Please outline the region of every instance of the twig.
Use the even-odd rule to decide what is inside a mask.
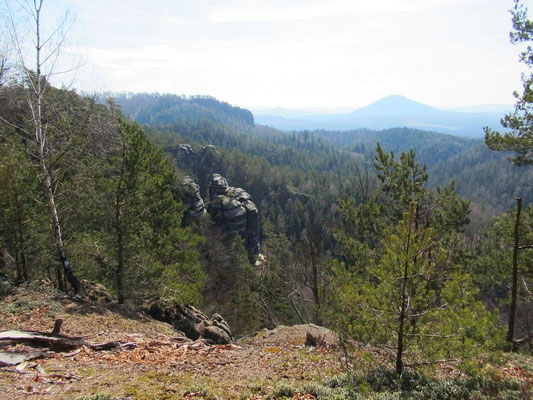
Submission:
[[[415,363],[408,364],[404,364],[405,367],[410,367],[427,365],[442,364],[448,363],[451,362],[461,361],[461,358],[458,358],[454,359],[448,359],[432,361]]]

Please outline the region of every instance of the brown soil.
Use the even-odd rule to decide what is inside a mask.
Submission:
[[[61,317],[64,321],[62,331],[64,335],[83,336],[88,343],[98,343],[116,340],[137,343],[134,350],[93,351],[86,347],[67,353],[50,353],[46,357],[22,364],[19,368],[7,367],[0,368],[0,399],[75,399],[80,396],[104,392],[118,398],[139,399],[178,399],[195,397],[202,398],[199,386],[206,387],[217,399],[236,398],[243,394],[255,398],[262,398],[272,392],[272,388],[283,381],[295,385],[324,378],[342,372],[341,353],[334,347],[338,337],[328,329],[314,325],[280,326],[275,329],[261,331],[254,336],[230,345],[211,346],[200,340],[196,342],[177,340],[171,325],[155,321],[142,314],[114,304],[103,305],[91,302],[74,302],[67,297],[44,288],[37,291],[20,288],[5,298],[0,306],[0,329],[24,329],[51,331],[55,320]],[[307,332],[325,337],[327,347],[317,348],[304,346]],[[26,346],[9,346],[8,351],[26,351]]]

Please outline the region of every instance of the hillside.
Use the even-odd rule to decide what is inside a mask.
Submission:
[[[405,93],[433,104],[507,102],[514,73],[497,37],[508,40],[507,28],[489,15],[508,11],[457,2],[402,2],[397,6],[319,0],[306,5],[283,2],[215,2],[151,2],[77,2],[80,13],[88,18],[87,31],[77,29],[67,1],[18,0],[0,2],[0,81],[0,400],[533,400],[533,45],[533,24],[523,0],[513,1],[511,43],[521,45],[520,61],[530,70],[521,74],[523,93],[515,92],[515,110],[502,118],[502,105],[445,110],[395,94],[367,104],[386,93]],[[358,109],[273,110],[271,115],[256,114],[235,104],[267,104],[304,105],[369,104]],[[91,68],[108,82],[104,94],[86,91],[100,85],[89,77]],[[88,69],[78,67],[85,55],[92,61]],[[86,37],[88,52],[79,47]]]
[[[186,114],[159,100],[171,95],[155,95],[144,94],[134,97],[154,106],[145,110],[153,113],[154,122],[147,122],[153,129],[153,137],[159,138],[164,132],[164,139],[158,139],[170,153],[179,142],[203,145],[213,145],[228,152],[224,157],[227,163],[240,159],[236,164],[263,164],[266,159],[270,173],[246,177],[242,175],[253,174],[254,167],[242,168],[218,165],[227,171],[226,176],[238,185],[245,186],[259,203],[278,189],[269,185],[268,180],[271,175],[287,175],[287,183],[297,191],[310,195],[319,192],[320,187],[304,187],[303,182],[318,181],[313,175],[321,174],[319,181],[328,182],[336,188],[336,193],[353,194],[358,190],[353,179],[357,166],[371,170],[377,141],[387,151],[393,151],[396,155],[414,149],[419,163],[426,164],[430,172],[430,187],[449,185],[455,179],[458,195],[474,202],[475,218],[478,228],[492,217],[512,207],[516,196],[523,196],[527,205],[532,201],[531,188],[527,183],[533,179],[533,170],[525,168],[515,168],[506,161],[507,155],[488,150],[482,139],[471,139],[443,133],[406,127],[377,130],[366,129],[301,131],[289,133],[268,127],[237,124],[232,118],[232,113],[227,109],[222,116],[217,114],[217,108],[213,106],[208,113],[203,114],[203,119],[190,119]],[[425,114],[432,115],[436,109],[420,103],[412,102],[399,96],[393,96],[365,108],[364,114],[372,115],[372,120],[379,121],[387,107],[398,108],[405,115]],[[136,118],[128,99],[122,97],[117,100],[131,118]],[[172,115],[173,123],[164,123],[158,115]],[[337,197],[317,200],[325,206],[336,201]],[[136,121],[143,123],[153,118],[146,115]],[[251,157],[256,159],[243,161],[241,157]]]
[[[279,326],[271,330],[264,330],[229,345],[209,345],[205,340],[191,341],[179,336],[169,325],[155,321],[145,315],[103,299],[77,302],[47,286],[24,285],[8,288],[9,294],[3,297],[0,309],[0,325],[6,329],[34,329],[47,331],[51,328],[55,319],[62,318],[64,322],[62,334],[80,336],[95,344],[119,339],[134,345],[133,349],[94,351],[86,347],[63,352],[58,350],[45,352],[42,357],[13,366],[1,367],[0,384],[4,389],[0,397],[11,400],[32,398],[39,399],[135,400],[139,399],[232,399],[236,398],[267,399],[291,398],[296,399],[343,399],[351,389],[350,399],[376,398],[371,395],[374,389],[382,394],[381,398],[397,398],[398,392],[387,391],[387,374],[371,370],[373,364],[388,365],[386,352],[359,345],[349,359],[354,372],[361,378],[351,378],[352,389],[343,388],[349,376],[343,373],[347,361],[334,333],[327,329],[313,325]],[[511,388],[522,388],[524,400],[533,384],[533,369],[522,356],[507,356],[496,363],[479,360],[501,381],[493,381],[486,393],[499,393],[500,387],[507,387],[506,393],[512,393]],[[442,381],[442,387],[453,388],[456,370],[452,364],[440,366],[436,382]],[[2,352],[25,352],[34,350],[21,344],[2,348]],[[306,336],[308,332],[322,341],[318,347],[306,346]],[[100,296],[106,291],[100,288]],[[454,390],[466,390],[456,386]]]
[[[254,119],[252,113],[248,110],[233,106],[209,96],[193,96],[189,97],[170,94],[140,94],[106,93],[103,97],[112,97],[121,108],[125,115],[141,123],[154,125],[163,124],[167,124],[189,120],[196,121],[207,119],[214,122],[241,125],[254,125]]]
[[[392,128],[379,131],[365,129],[345,131],[331,131],[319,130],[311,132],[317,137],[337,147],[346,149],[363,157],[369,165],[373,162],[376,141],[380,143],[383,148],[396,154],[414,149],[419,163],[427,165],[430,178],[428,183],[430,187],[444,186],[455,180],[458,194],[484,207],[493,209],[488,214],[498,214],[513,206],[516,197],[523,197],[527,205],[533,201],[533,186],[528,183],[533,181],[533,170],[529,168],[516,168],[507,161],[508,154],[491,151],[481,139],[469,139],[436,132],[407,128]]]
[[[235,398],[242,394],[256,393],[254,398],[264,398],[281,382],[297,385],[318,380],[342,371],[341,354],[334,348],[315,349],[304,346],[307,332],[317,335],[324,335],[326,342],[332,345],[336,342],[336,335],[324,328],[308,325],[263,330],[253,337],[243,338],[234,344],[210,346],[203,340],[193,342],[178,335],[170,325],[153,320],[147,316],[114,303],[91,301],[75,302],[48,286],[15,287],[7,297],[3,297],[0,309],[0,325],[4,329],[52,330],[54,319],[64,319],[62,333],[66,335],[82,336],[92,343],[120,340],[137,345],[133,350],[102,351],[96,352],[84,347],[77,351],[51,353],[17,367],[2,367],[0,377],[0,386],[6,389],[0,396],[4,399],[26,399],[28,395],[41,399],[73,399],[95,393],[105,393],[122,398],[135,399],[156,399],[209,398],[199,395],[186,395],[206,390],[218,399]],[[28,350],[26,346],[19,345],[2,350],[19,352]]]

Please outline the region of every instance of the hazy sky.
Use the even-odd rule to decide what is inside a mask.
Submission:
[[[51,19],[68,4],[77,14],[76,45],[70,45],[66,52],[83,55],[88,64],[78,73],[78,87],[91,90],[166,92],[181,94],[206,94],[242,107],[277,106],[292,108],[313,107],[359,107],[390,94],[402,94],[412,99],[435,106],[514,103],[512,92],[520,87],[520,74],[524,69],[518,61],[519,48],[509,43],[511,0],[165,0],[45,0],[45,15]]]

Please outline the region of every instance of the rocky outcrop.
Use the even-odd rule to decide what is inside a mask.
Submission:
[[[183,193],[183,203],[185,210],[185,214],[183,219],[183,223],[185,226],[190,224],[194,220],[198,221],[206,212],[203,200],[200,195],[200,190],[199,186],[195,183],[193,179],[187,176],[183,179],[182,183]]]
[[[213,170],[217,170],[217,157],[218,152],[215,146],[208,145],[195,152],[189,144],[181,144],[172,150],[177,160],[177,166],[191,174],[182,181],[183,195],[182,200],[186,211],[183,220],[183,225],[186,226],[200,219],[206,213],[206,209],[214,223],[230,234],[238,233],[243,237],[250,261],[254,263],[260,248],[258,229],[259,221],[259,212],[250,195],[244,189],[229,186],[227,180],[219,174],[210,175]],[[209,200],[205,204],[199,193],[207,188]]]
[[[103,303],[111,303],[116,302],[116,299],[112,296],[104,285],[86,280],[82,280],[82,286],[83,286],[86,299],[96,302]]]
[[[217,344],[225,344],[230,343],[233,339],[229,326],[223,318],[219,314],[215,314],[209,319],[204,313],[192,306],[184,306],[177,304],[164,301],[157,301],[150,304],[143,305],[142,310],[157,320],[171,324],[175,329],[184,333],[186,337],[195,340],[202,338],[208,339]]]
[[[197,154],[193,149],[192,146],[188,144],[179,144],[175,149],[167,149],[175,155],[178,167],[188,171],[203,170],[211,167],[214,163],[218,153],[218,151],[214,145],[207,145],[201,148]]]
[[[229,186],[225,178],[218,174],[213,174],[211,181],[209,185],[209,195],[211,200],[215,199],[218,195],[222,196],[225,195],[229,190]]]
[[[196,154],[192,148],[189,144],[181,144],[176,147],[174,154],[175,153],[178,165],[180,168],[190,170],[193,166],[196,158]]]
[[[217,152],[217,150],[215,146],[211,145],[205,145],[200,151],[200,157],[203,159],[214,157]]]
[[[259,213],[257,208],[253,202],[251,196],[243,189],[229,186],[226,179],[218,174],[214,174],[209,185],[209,199],[207,210],[215,224],[222,227],[226,231],[232,233],[238,233],[244,238],[246,247],[250,260],[254,262],[260,247],[258,230],[259,220]]]

